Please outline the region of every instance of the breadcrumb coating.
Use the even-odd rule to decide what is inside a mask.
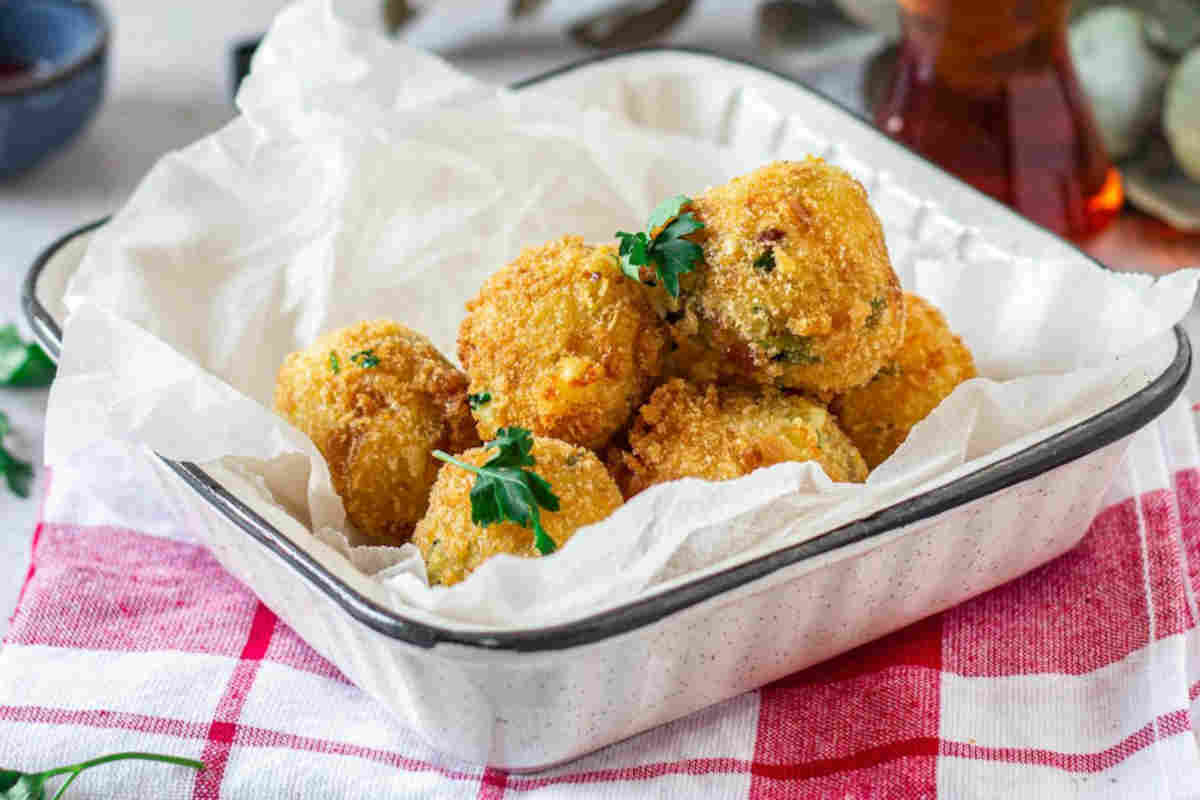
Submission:
[[[389,319],[358,323],[323,335],[306,349],[287,356],[277,376],[274,407],[286,419],[310,437],[327,461],[334,485],[356,530],[377,544],[403,545],[426,510],[430,488],[441,463],[430,455],[433,449],[461,450],[479,443],[467,404],[467,379],[423,336]]]
[[[491,556],[504,553],[525,557],[538,557],[533,530],[510,522],[495,523],[482,527],[472,522],[470,492],[475,482],[475,475],[451,463],[441,468],[433,488],[428,511],[415,530],[413,540],[424,557],[430,582],[449,586],[459,582]],[[588,449],[551,438],[534,437],[532,453],[536,463],[530,469],[549,482],[560,503],[560,511],[539,510],[541,525],[557,547],[563,546],[578,529],[606,518],[624,502],[621,493],[596,456]],[[463,462],[481,467],[495,452],[488,448],[476,448],[456,457]]]
[[[743,476],[759,468],[786,461],[817,461],[834,481],[862,482],[868,471],[859,453],[824,407],[799,394],[786,393],[772,387],[751,388],[694,384],[676,377],[658,388],[641,410],[629,434],[630,452],[609,454],[610,467],[629,497],[657,483],[688,477],[719,481]]]
[[[692,212],[707,227],[690,236],[703,247],[704,262],[681,278],[681,297],[674,301],[659,288],[653,294],[679,348],[674,359],[697,381],[731,380],[815,391],[841,391],[867,382],[891,356],[902,339],[904,318],[899,281],[891,267],[880,222],[868,202],[865,189],[845,171],[810,156],[806,161],[778,161],[704,192],[691,203]]]
[[[627,421],[659,379],[667,337],[664,328],[640,284],[623,276],[613,247],[585,245],[580,237],[568,236],[537,247],[526,248],[518,258],[492,276],[467,306],[469,313],[459,329],[459,358],[470,379],[470,392],[490,394],[490,401],[474,409],[480,437],[490,440],[501,427],[522,426],[538,435],[552,437],[595,449],[601,448]]]
[[[913,426],[923,419],[962,382],[976,376],[972,354],[959,337],[952,332],[940,311],[927,301],[914,294],[906,293],[904,299],[907,311],[906,331],[902,344],[891,361],[867,384],[835,397],[832,407],[848,436],[857,445],[869,467],[873,469],[889,457],[907,437]]]

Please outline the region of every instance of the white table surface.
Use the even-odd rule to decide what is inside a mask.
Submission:
[[[227,86],[227,47],[232,37],[261,31],[282,2],[256,0],[252,7],[232,2],[182,4],[132,0],[118,0],[108,3],[114,26],[107,98],[91,126],[70,147],[29,173],[0,184],[0,323],[15,321],[29,335],[19,308],[20,283],[25,271],[43,247],[68,230],[113,211],[160,154],[183,145],[222,124],[232,115]],[[15,432],[8,445],[34,460],[37,474],[31,497],[23,500],[0,488],[0,634],[5,630],[29,560],[29,546],[44,482],[40,454],[47,390],[0,389],[0,406],[9,416]]]
[[[236,40],[261,33],[285,2],[274,0],[207,0],[202,3],[159,2],[155,0],[106,0],[114,29],[106,100],[89,128],[67,148],[29,173],[0,184],[0,325],[14,320],[29,337],[19,306],[20,281],[39,252],[62,233],[115,211],[159,156],[189,143],[227,122],[235,112],[230,100],[231,46]],[[862,58],[883,40],[872,34],[853,35],[834,51],[823,45],[801,52],[766,49],[753,43],[753,3],[727,0],[701,0],[668,41],[707,48],[814,78],[819,87],[844,99],[856,94],[862,79]],[[29,457],[38,472],[30,499],[19,499],[0,487],[0,637],[4,634],[29,562],[31,538],[44,485],[40,454],[47,390],[0,389],[0,409],[9,415],[14,432],[6,444],[16,453]],[[562,21],[579,10],[577,1],[556,0],[542,10],[542,19],[509,27],[502,38],[492,36],[452,50],[449,57],[463,69],[491,82],[508,83],[592,54],[561,37]],[[377,0],[337,0],[358,19],[374,20],[378,12]],[[444,6],[487,8],[475,20],[509,7],[508,0],[459,1]],[[458,22],[443,11],[432,36],[458,32]]]

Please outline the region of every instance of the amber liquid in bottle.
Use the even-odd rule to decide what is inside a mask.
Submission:
[[[976,187],[1058,233],[1077,238],[1097,232],[1115,217],[1123,201],[1120,177],[1110,163],[1070,61],[1066,35],[1067,0],[899,0],[905,32],[890,89],[874,112],[879,127]]]

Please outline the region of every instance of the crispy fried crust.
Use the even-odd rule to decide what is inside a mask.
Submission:
[[[591,247],[575,235],[526,249],[513,262],[492,276],[467,307],[469,313],[458,331],[458,357],[470,378],[470,391],[490,393],[492,400],[474,411],[481,438],[490,439],[502,427],[518,425],[539,434],[598,449],[623,426],[654,385],[661,372],[666,339],[662,325],[639,285],[622,274],[612,247]]]
[[[472,522],[470,494],[476,476],[454,465],[446,464],[441,469],[433,488],[428,511],[416,528],[412,539],[424,557],[430,582],[449,585],[460,582],[485,560],[496,554],[505,553],[526,557],[538,557],[533,530],[510,522],[494,523],[482,528]],[[559,548],[580,528],[607,518],[622,502],[621,493],[596,456],[585,448],[554,439],[535,437],[532,452],[536,463],[531,469],[549,482],[560,503],[559,512],[540,511],[541,524]],[[477,447],[457,457],[464,462],[481,466],[495,453],[491,450]]]
[[[469,376],[471,393],[490,393],[491,401],[475,410],[479,434],[486,441],[501,427],[517,425],[543,435],[598,449],[623,427],[659,378],[666,341],[663,326],[639,284],[623,276],[611,246],[588,246],[578,237],[569,236],[538,247],[526,248],[518,258],[490,278],[467,307],[469,312],[459,331],[459,358]]]
[[[379,544],[403,544],[427,507],[429,491],[440,463],[431,457],[432,449],[461,450],[479,443],[466,401],[467,378],[444,358],[425,337],[393,321],[379,320],[354,325],[322,335],[307,349],[288,355],[277,376],[275,405],[278,412],[311,438],[328,463],[334,484],[356,529]],[[369,349],[379,363],[365,368],[363,357],[353,355]],[[335,374],[331,356],[337,359],[338,368]]]
[[[801,162],[778,161],[704,192],[691,203],[695,216],[707,226],[692,236],[703,248],[705,261],[683,277],[681,299],[672,301],[660,288],[653,296],[679,347],[674,359],[697,381],[731,380],[819,391],[839,391],[867,382],[889,358],[901,342],[904,320],[900,284],[890,264],[882,229],[862,186],[846,172],[814,157]]]
[[[780,462],[816,460],[833,480],[859,482],[866,479],[867,469],[860,454],[824,407],[798,394],[784,393],[772,387],[754,389],[710,384],[700,386],[675,378],[657,389],[641,410],[629,434],[630,452],[609,454],[610,471],[616,476],[628,497],[654,484],[686,477],[725,481]]]
[[[943,316],[936,307],[914,294],[906,293],[907,322],[903,343],[890,363],[867,384],[835,397],[832,407],[848,436],[857,445],[870,468],[874,469],[898,448],[914,425],[923,419],[960,383],[977,375],[972,355],[961,339],[950,330]]]

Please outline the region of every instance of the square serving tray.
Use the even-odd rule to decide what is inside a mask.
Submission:
[[[523,772],[561,763],[819,662],[1017,577],[1069,549],[1083,536],[1132,434],[1159,416],[1182,391],[1190,371],[1191,348],[1178,326],[1151,347],[1151,381],[1100,413],[955,480],[846,525],[730,567],[673,583],[619,607],[559,625],[502,631],[446,626],[394,611],[352,586],[345,573],[322,567],[288,535],[300,524],[269,503],[242,477],[226,469],[160,459],[155,462],[196,529],[220,560],[313,647],[439,751],[459,759]],[[641,124],[722,142],[743,133],[729,129],[727,110],[747,85],[776,108],[805,115],[827,138],[813,138],[807,149],[836,161],[883,165],[892,181],[921,199],[913,209],[914,237],[949,237],[968,261],[1002,252],[1047,259],[1087,259],[1077,248],[1025,220],[895,143],[852,114],[793,80],[743,63],[695,51],[659,48],[599,57],[521,83],[517,91],[544,90],[628,116]],[[100,221],[63,236],[37,259],[26,278],[22,303],[36,335],[48,352],[58,357],[64,316],[63,293]]]

